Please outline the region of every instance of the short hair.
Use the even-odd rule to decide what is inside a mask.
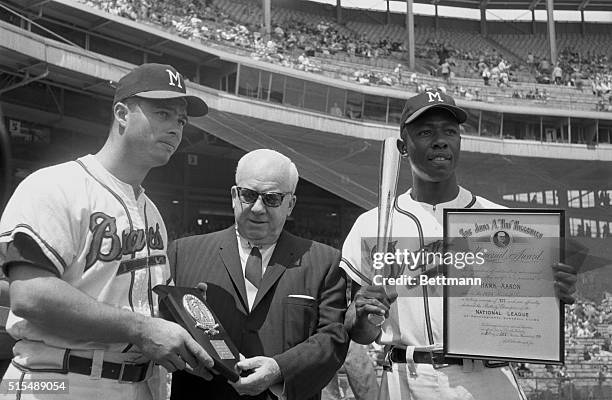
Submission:
[[[262,158],[266,160],[274,159],[274,160],[279,162],[279,167],[286,168],[287,179],[288,181],[291,193],[295,193],[296,188],[299,180],[299,174],[296,165],[286,156],[279,152],[269,149],[258,149],[247,153],[239,159],[236,169],[235,178],[235,182],[238,183],[238,176],[242,168],[246,168],[246,163],[253,160]]]
[[[289,158],[289,181],[292,194],[293,192],[294,194],[299,180],[299,174],[296,166]]]

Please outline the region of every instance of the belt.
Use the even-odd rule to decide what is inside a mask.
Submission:
[[[146,377],[150,363],[135,364],[126,362],[122,363],[116,363],[104,361],[102,367],[101,377],[103,378],[117,380],[121,382],[138,382],[143,381]],[[92,359],[70,355],[68,359],[67,371],[84,375],[90,375],[92,368]]]
[[[453,364],[458,365],[463,365],[463,359],[459,358],[450,358],[444,357],[444,353],[438,352],[414,351],[412,359],[416,363],[425,363],[435,365]],[[390,360],[395,363],[406,363],[406,350],[401,348],[393,348],[390,352]]]
[[[452,358],[444,357],[443,353],[440,352],[414,351],[412,359],[416,363],[424,363],[431,364],[435,367],[443,365],[463,365],[463,358]],[[389,360],[395,363],[406,363],[406,350],[401,348],[392,348],[389,353]],[[487,368],[496,368],[508,366],[510,363],[503,361],[492,361],[484,360],[483,365]]]

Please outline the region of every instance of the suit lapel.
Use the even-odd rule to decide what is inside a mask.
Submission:
[[[266,270],[262,279],[261,284],[256,295],[251,312],[254,310],[262,299],[282,275],[286,271],[286,266],[290,264],[293,257],[293,250],[290,243],[290,239],[284,231],[283,231],[280,236]]]
[[[239,253],[236,234],[234,225],[226,230],[227,234],[222,239],[219,248],[220,257],[223,262],[234,285],[238,290],[238,294],[241,302],[244,308],[244,312],[248,314],[248,306],[245,283]]]

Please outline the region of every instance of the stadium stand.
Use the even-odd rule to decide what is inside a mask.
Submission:
[[[155,1],[148,8],[138,1],[89,0],[85,3],[119,16],[160,25],[190,39],[229,45],[231,51],[251,56],[256,59],[369,85],[381,85],[413,90],[442,87],[470,100],[514,104],[536,104],[544,106],[586,110],[612,111],[610,65],[606,54],[610,54],[610,35],[603,34],[586,37],[575,35],[560,36],[559,47],[564,49],[586,49],[587,58],[578,64],[577,72],[569,69],[573,66],[568,60],[562,80],[563,86],[544,84],[552,81],[553,65],[530,69],[526,59],[530,53],[534,56],[534,65],[545,59],[546,40],[544,35],[493,35],[491,41],[478,33],[421,27],[415,28],[416,54],[421,60],[417,75],[418,85],[409,85],[409,77],[413,71],[402,70],[397,73],[397,65],[402,62],[402,45],[406,32],[400,25],[384,25],[354,21],[341,25],[324,15],[279,7],[272,8],[273,31],[270,40],[265,40],[261,23],[263,16],[260,2],[253,0],[215,0],[206,6],[204,2],[173,2],[171,7]],[[448,58],[451,79],[441,79],[440,66]],[[492,75],[489,84],[484,84],[482,76],[488,66]],[[561,53],[561,63],[571,50]]]
[[[521,382],[526,393],[530,399],[548,398],[571,399],[610,399],[612,395],[612,375],[609,370],[612,363],[612,354],[610,347],[610,341],[612,337],[612,297],[608,294],[599,302],[583,299],[579,300],[573,305],[566,307],[565,317],[566,323],[565,354],[565,366],[561,367],[549,365],[535,364],[522,365],[519,370],[522,378]],[[582,330],[585,325],[588,326],[586,335]]]

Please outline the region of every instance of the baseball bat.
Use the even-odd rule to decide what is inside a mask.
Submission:
[[[397,147],[397,138],[391,137],[384,140],[381,153],[379,175],[378,217],[376,251],[383,253],[387,251],[388,243],[391,233],[391,222],[392,214],[396,197],[401,160],[399,151]],[[376,314],[369,314],[368,317],[371,323],[378,326],[384,322],[384,317]],[[390,294],[396,291],[395,286],[385,286],[385,291]],[[379,271],[385,271],[386,267]],[[391,269],[390,274],[394,273]]]

